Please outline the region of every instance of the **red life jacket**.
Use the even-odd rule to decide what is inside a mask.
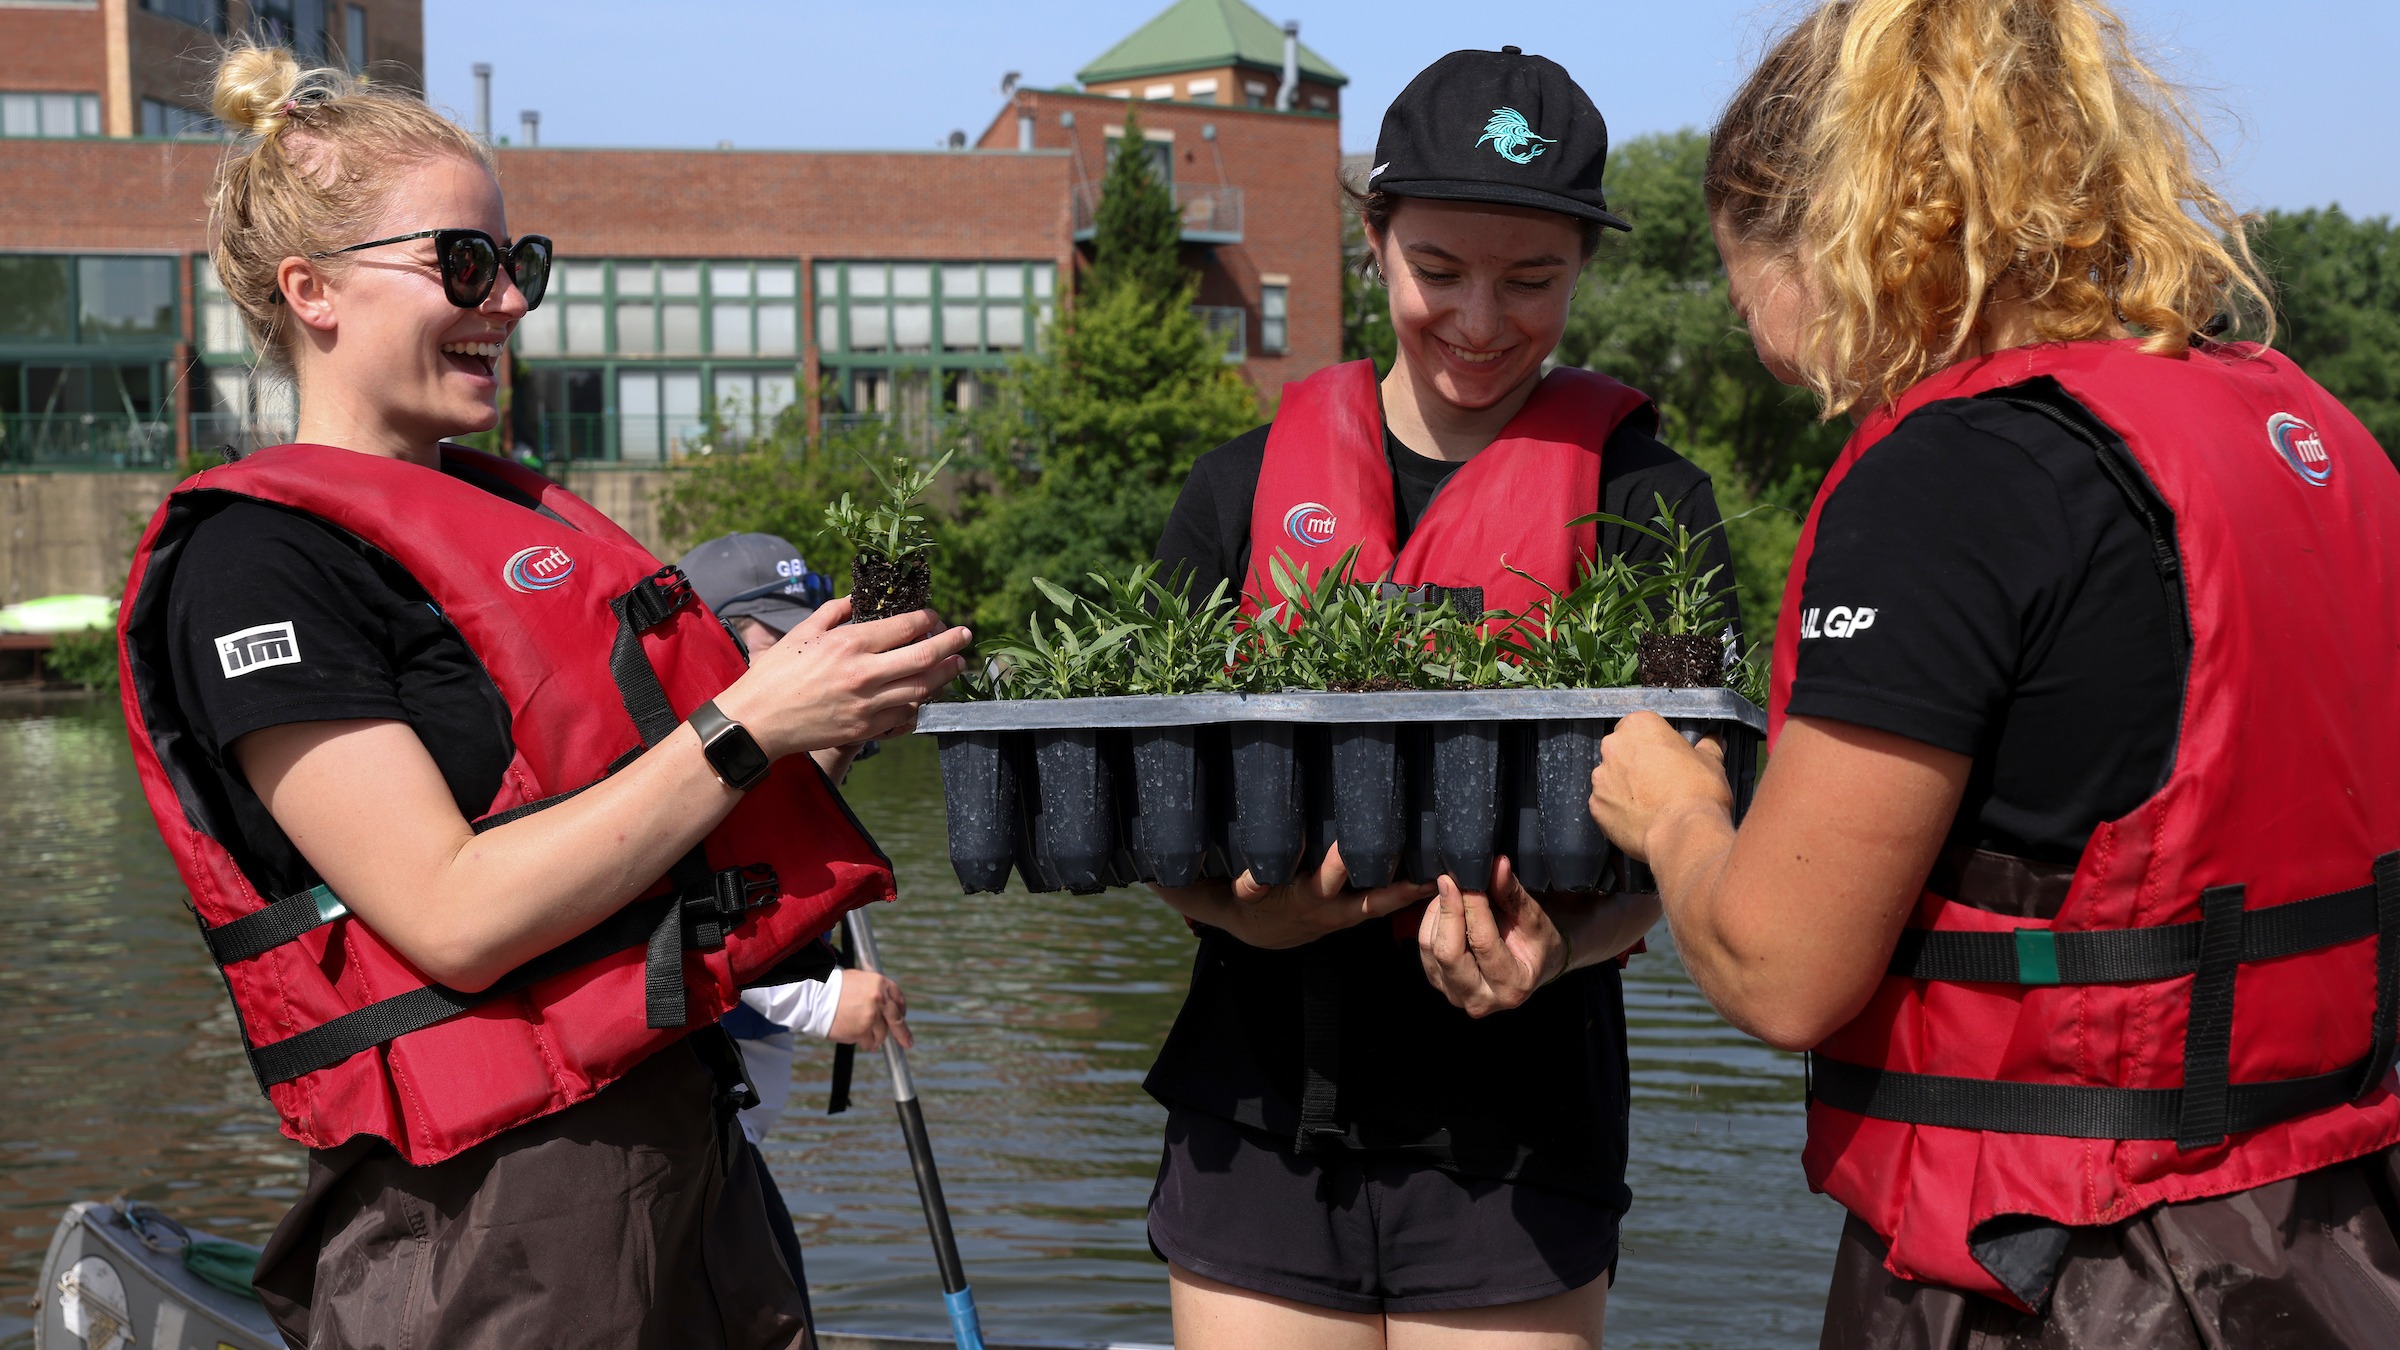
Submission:
[[[2056,1225],[2109,1225],[2162,1203],[2229,1194],[2346,1161],[2400,1142],[2400,1104],[2389,1084],[2400,1008],[2400,629],[2400,476],[2359,421],[2282,356],[2252,347],[2205,346],[2170,360],[2126,343],[2084,342],[2014,349],[1952,367],[1866,419],[1830,473],[1801,536],[1777,629],[1771,723],[1781,732],[1804,622],[1800,601],[1819,513],[1852,465],[1910,413],[1938,399],[1991,396],[2047,375],[2124,444],[2081,430],[2113,477],[2152,519],[2162,577],[2181,590],[2188,669],[2173,768],[2153,798],[2094,831],[2054,919],[2026,919],[1924,891],[1883,981],[1864,1011],[1814,1051],[1805,1173],[1888,1242],[1891,1273],[2041,1308],[2057,1261]],[[2054,1243],[2030,1271],[2007,1247],[2030,1228]]]
[[[1591,513],[1598,503],[1603,449],[1621,423],[1652,408],[1647,396],[1602,374],[1562,366],[1545,377],[1495,441],[1451,473],[1403,547],[1398,546],[1393,484],[1373,363],[1365,360],[1330,367],[1285,388],[1268,440],[1252,513],[1249,574],[1243,581],[1244,608],[1253,612],[1280,599],[1271,562],[1277,556],[1320,577],[1350,548],[1358,548],[1352,576],[1461,594],[1461,609],[1502,609],[1522,615],[1549,597],[1520,571],[1563,593],[1596,553],[1596,528],[1566,522]]]
[[[623,766],[745,671],[744,655],[679,574],[575,495],[507,461],[445,446],[451,466],[512,486],[541,503],[538,513],[428,467],[322,446],[285,444],[187,479],[157,511],[136,553],[121,615],[124,708],[143,789],[233,997],[251,1063],[291,1139],[322,1149],[362,1134],[384,1137],[412,1164],[428,1164],[591,1096],[661,1048],[726,1013],[743,988],[861,904],[894,897],[890,866],[805,756],[788,757],[643,899],[474,996],[436,986],[322,886],[278,900],[262,895],[227,848],[232,818],[176,701],[165,613],[169,586],[192,528],[215,509],[244,498],[296,509],[346,532],[406,570],[480,661],[510,708],[514,756],[478,831],[552,804]],[[226,665],[308,656],[290,629],[230,635],[218,644]]]

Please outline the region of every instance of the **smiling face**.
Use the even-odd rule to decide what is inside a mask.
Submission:
[[[422,454],[444,439],[487,429],[497,424],[498,358],[526,309],[525,299],[503,266],[489,295],[476,309],[460,309],[448,301],[435,260],[435,242],[428,237],[341,255],[325,265],[287,258],[282,268],[285,300],[297,321],[295,355],[304,431],[313,426],[352,449]],[[476,228],[503,242],[509,238],[499,185],[479,165],[444,155],[426,161],[399,177],[376,218],[359,223],[358,242],[436,228]]]
[[[1712,221],[1712,230],[1729,278],[1729,301],[1748,329],[1761,362],[1782,383],[1795,386],[1805,383],[1800,359],[1805,348],[1809,322],[1816,308],[1796,258],[1790,254],[1746,243],[1720,217]]]
[[[1389,289],[1390,317],[1409,377],[1420,390],[1464,411],[1491,407],[1536,376],[1563,333],[1574,283],[1583,261],[1580,226],[1564,214],[1528,208],[1408,198],[1393,211],[1386,232],[1369,240]]]

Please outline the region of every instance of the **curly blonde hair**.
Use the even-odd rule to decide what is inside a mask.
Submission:
[[[1885,403],[1965,353],[1995,298],[2024,303],[2040,340],[2087,340],[2130,329],[2153,354],[2179,353],[2237,304],[2272,315],[2242,220],[2196,167],[2208,148],[2181,94],[2135,54],[2123,22],[2104,0],[1831,0],[1778,41],[1736,94],[1712,134],[1705,189],[1709,212],[1738,238],[1792,260],[1819,302],[1800,365],[1828,416]]]
[[[361,241],[354,232],[375,215],[384,197],[408,170],[430,159],[452,155],[496,173],[491,151],[474,137],[412,96],[365,85],[338,69],[302,69],[288,50],[241,42],[225,52],[216,73],[211,104],[218,120],[239,135],[216,171],[211,191],[209,234],[211,259],[222,289],[242,314],[264,372],[289,378],[292,360],[277,298],[280,263]]]

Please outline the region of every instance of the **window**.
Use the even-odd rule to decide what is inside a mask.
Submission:
[[[52,340],[66,341],[72,338],[71,259],[63,256],[0,256],[0,342]]]
[[[304,63],[324,60],[327,48],[327,0],[251,0],[252,20],[258,37],[269,45],[289,46]]]
[[[1188,81],[1186,88],[1187,96],[1191,101],[1215,103],[1220,83],[1213,78]]]
[[[628,461],[655,461],[678,456],[699,444],[705,432],[701,395],[701,374],[696,370],[659,370],[623,366],[617,373],[619,458]]]
[[[561,262],[552,289],[560,298],[527,316],[517,332],[518,352],[527,356],[797,357],[801,340],[796,264],[765,262],[694,263],[615,260]]]
[[[1045,301],[1053,295],[1056,267],[1050,263],[963,263],[942,264],[824,263],[817,267],[818,343],[826,353],[852,352],[914,356],[969,354],[983,358],[979,365],[1021,350],[1031,344],[1035,325],[1028,322],[1028,297]],[[1050,310],[1045,304],[1038,314],[1045,323]]]
[[[146,137],[169,139],[206,139],[218,135],[222,129],[218,122],[208,114],[146,97],[140,103],[140,134]]]
[[[198,321],[196,334],[200,351],[206,356],[224,356],[246,360],[251,350],[246,328],[239,310],[225,294],[210,259],[203,256],[193,259],[194,287]]]
[[[350,4],[345,7],[342,49],[343,64],[346,69],[355,74],[364,72],[367,64],[367,11],[362,5]]]
[[[226,0],[141,0],[140,9],[201,28],[212,33],[223,34],[226,26]]]
[[[11,138],[66,138],[99,136],[101,132],[99,99],[96,94],[28,92],[24,93],[0,93],[0,136]]]
[[[1171,137],[1158,137],[1145,135],[1143,143],[1144,151],[1149,157],[1154,181],[1173,187],[1174,146]],[[1113,164],[1123,140],[1121,128],[1109,128],[1105,143],[1104,164]]]
[[[78,323],[80,339],[86,343],[136,340],[173,341],[176,336],[176,260],[163,257],[85,257],[77,259]]]
[[[1288,277],[1262,276],[1260,346],[1261,353],[1280,354],[1288,352]]]
[[[1172,100],[1175,92],[1175,86],[1170,82],[1148,85],[1143,91],[1143,98],[1147,100]]]
[[[1265,83],[1257,81],[1244,81],[1245,105],[1251,107],[1263,107],[1268,105],[1270,89]]]

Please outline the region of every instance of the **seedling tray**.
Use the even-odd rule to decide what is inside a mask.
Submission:
[[[1648,871],[1613,850],[1585,807],[1600,741],[1621,717],[1644,710],[1669,718],[1690,738],[1712,733],[1724,739],[1738,819],[1754,785],[1766,718],[1755,705],[1726,689],[1627,689],[1238,694],[940,703],[924,708],[917,729],[940,742],[952,865],[967,893],[998,892],[1014,870],[1030,892],[1089,892],[1143,880],[1173,886],[1248,872],[1271,886],[1319,866],[1337,842],[1354,887],[1453,875],[1471,890],[1488,885],[1494,858],[1509,856],[1528,887],[1538,891],[1649,890]]]

